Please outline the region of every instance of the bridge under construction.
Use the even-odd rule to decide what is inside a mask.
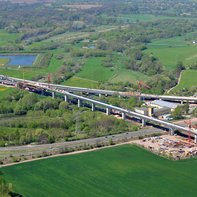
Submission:
[[[166,95],[145,94],[142,94],[138,92],[134,92],[132,93],[128,92],[124,92],[107,90],[96,89],[68,86],[56,84],[47,83],[21,79],[17,78],[0,75],[0,81],[1,85],[2,83],[14,86],[19,82],[24,82],[34,85],[45,87],[47,88],[47,87],[60,90],[63,90],[74,93],[75,92],[85,93],[89,94],[104,95],[108,96],[113,95],[121,96],[126,97],[137,97],[149,100],[150,99],[159,99],[176,102],[185,103],[183,102],[193,103],[197,103],[197,97],[178,96]]]
[[[171,135],[173,135],[175,131],[178,131],[186,133],[189,135],[192,134],[194,138],[194,142],[197,143],[197,130],[195,129],[192,130],[186,127],[173,123],[162,120],[152,117],[148,116],[129,110],[118,107],[99,101],[75,94],[72,92],[78,92],[98,94],[111,95],[115,95],[124,96],[126,92],[120,92],[104,90],[91,89],[87,88],[72,87],[68,86],[52,84],[37,82],[33,81],[14,78],[0,75],[0,83],[3,85],[17,86],[21,83],[23,86],[23,88],[30,91],[39,90],[43,92],[48,92],[55,99],[55,94],[62,95],[67,103],[69,99],[73,99],[77,100],[78,107],[81,107],[83,103],[87,103],[91,105],[92,112],[96,110],[96,106],[102,107],[106,110],[106,114],[109,115],[114,111],[119,112],[124,120],[128,117],[133,117],[138,119],[142,121],[142,126],[145,126],[147,122],[152,124],[159,125],[168,129],[169,129]],[[138,97],[150,98],[152,99],[156,98],[159,99],[176,101],[185,102],[190,102],[197,103],[197,97],[188,97],[172,96],[154,95],[142,94]]]

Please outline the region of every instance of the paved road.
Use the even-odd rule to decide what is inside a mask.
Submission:
[[[7,147],[2,147],[0,148],[0,152],[4,152],[4,156],[7,151],[9,155],[10,153],[14,156],[18,156],[22,154],[27,155],[31,152],[31,154],[39,153],[43,151],[52,150],[64,147],[69,148],[75,148],[80,146],[89,145],[106,144],[110,142],[111,140],[116,143],[126,141],[128,141],[134,138],[137,138],[141,136],[146,136],[154,134],[158,134],[158,133],[162,134],[166,131],[164,131],[156,128],[150,127],[149,128],[140,130],[139,131],[129,132],[102,137],[86,139],[76,141],[57,143],[50,144],[34,145],[17,146]]]

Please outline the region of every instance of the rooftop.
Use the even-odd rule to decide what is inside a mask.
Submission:
[[[155,100],[151,102],[151,104],[156,105],[163,107],[172,108],[170,109],[174,109],[179,105],[176,103],[174,103],[161,100]]]

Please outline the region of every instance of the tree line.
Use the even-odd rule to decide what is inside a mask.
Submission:
[[[60,99],[53,99],[49,97],[45,97],[23,91],[13,91],[10,95],[5,98],[0,100],[0,143],[1,146],[10,145],[22,145],[32,143],[50,143],[62,141],[75,140],[84,138],[95,137],[129,131],[137,130],[138,126],[132,124],[116,118],[112,116],[107,116],[99,112],[91,112],[90,109],[83,107],[79,109],[75,105],[69,104]],[[136,101],[129,101],[132,102],[134,107]]]

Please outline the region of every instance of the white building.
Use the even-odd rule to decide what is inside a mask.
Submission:
[[[154,107],[155,108],[160,108],[158,109],[163,108],[168,108],[172,110],[170,111],[174,111],[175,109],[179,104],[165,101],[161,100],[155,100],[151,102],[150,101],[150,106]]]

